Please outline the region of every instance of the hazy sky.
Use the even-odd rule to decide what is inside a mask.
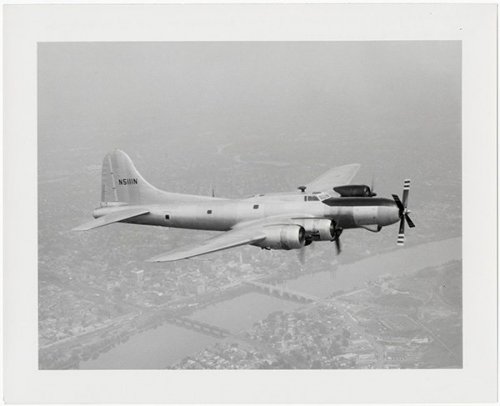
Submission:
[[[208,131],[229,132],[237,140],[255,132],[271,136],[277,133],[325,132],[335,137],[335,129],[347,122],[355,133],[362,125],[369,140],[371,132],[388,131],[397,126],[425,128],[429,125],[438,125],[441,120],[456,119],[460,109],[461,47],[460,42],[402,42],[237,42],[119,43],[39,44],[40,127],[50,130],[55,141],[73,146],[77,138],[80,145],[106,150],[128,142],[130,137],[142,137],[147,129],[154,129],[159,137],[197,136]],[[422,141],[430,141],[429,131],[421,131]],[[398,137],[409,138],[408,134],[402,133]]]

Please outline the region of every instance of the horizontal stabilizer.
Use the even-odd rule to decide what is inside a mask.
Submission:
[[[99,227],[129,219],[145,214],[149,213],[149,209],[139,208],[132,208],[128,209],[124,209],[114,212],[110,213],[77,227],[73,228],[73,231],[85,231]]]

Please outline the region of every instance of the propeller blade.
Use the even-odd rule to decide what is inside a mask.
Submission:
[[[335,239],[335,243],[337,254],[337,255],[341,253],[342,249],[341,248],[340,237],[338,237]]]
[[[404,221],[404,217],[402,217],[399,224],[399,235],[404,235],[405,229],[404,224],[405,226]]]
[[[408,203],[408,199],[410,186],[410,179],[405,179],[404,182],[403,194],[402,201],[404,208],[406,208]]]
[[[405,236],[404,234],[400,234],[398,235],[397,244],[399,246],[404,246],[405,240]]]
[[[301,265],[304,266],[306,262],[306,249],[304,245],[303,247],[298,250],[298,258]]]
[[[393,194],[392,195],[393,199],[395,200],[396,204],[400,211],[400,213],[403,213],[404,209],[404,207],[401,201],[397,195]]]
[[[414,228],[415,226],[415,225],[411,219],[410,218],[408,214],[406,214],[405,217],[407,223],[410,228]]]
[[[403,246],[405,242],[404,225],[404,217],[401,217],[400,223],[399,226],[399,230],[397,242],[397,245],[402,246]]]

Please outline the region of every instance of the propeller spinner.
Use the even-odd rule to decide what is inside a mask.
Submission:
[[[415,227],[415,225],[409,216],[411,212],[407,207],[410,185],[410,180],[405,178],[404,183],[402,202],[398,195],[393,194],[392,196],[395,201],[397,206],[399,210],[399,214],[400,220],[398,237],[397,241],[397,245],[404,246],[405,238],[405,220],[408,225],[411,228]]]

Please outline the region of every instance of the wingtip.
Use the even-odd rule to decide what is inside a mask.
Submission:
[[[81,225],[82,226],[78,226],[71,229],[71,231],[81,232],[82,231],[86,231],[89,229],[85,227]]]
[[[145,262],[150,263],[154,263],[161,262],[159,261],[154,257],[152,258],[150,258],[143,261]]]
[[[176,260],[177,259],[172,259],[165,256],[163,256],[159,255],[161,256],[156,256],[145,260],[145,262],[152,263],[171,262]]]
[[[161,254],[150,258],[146,260],[144,262],[155,263],[174,262],[190,258],[190,256],[184,256],[174,253],[171,253],[167,254]]]

